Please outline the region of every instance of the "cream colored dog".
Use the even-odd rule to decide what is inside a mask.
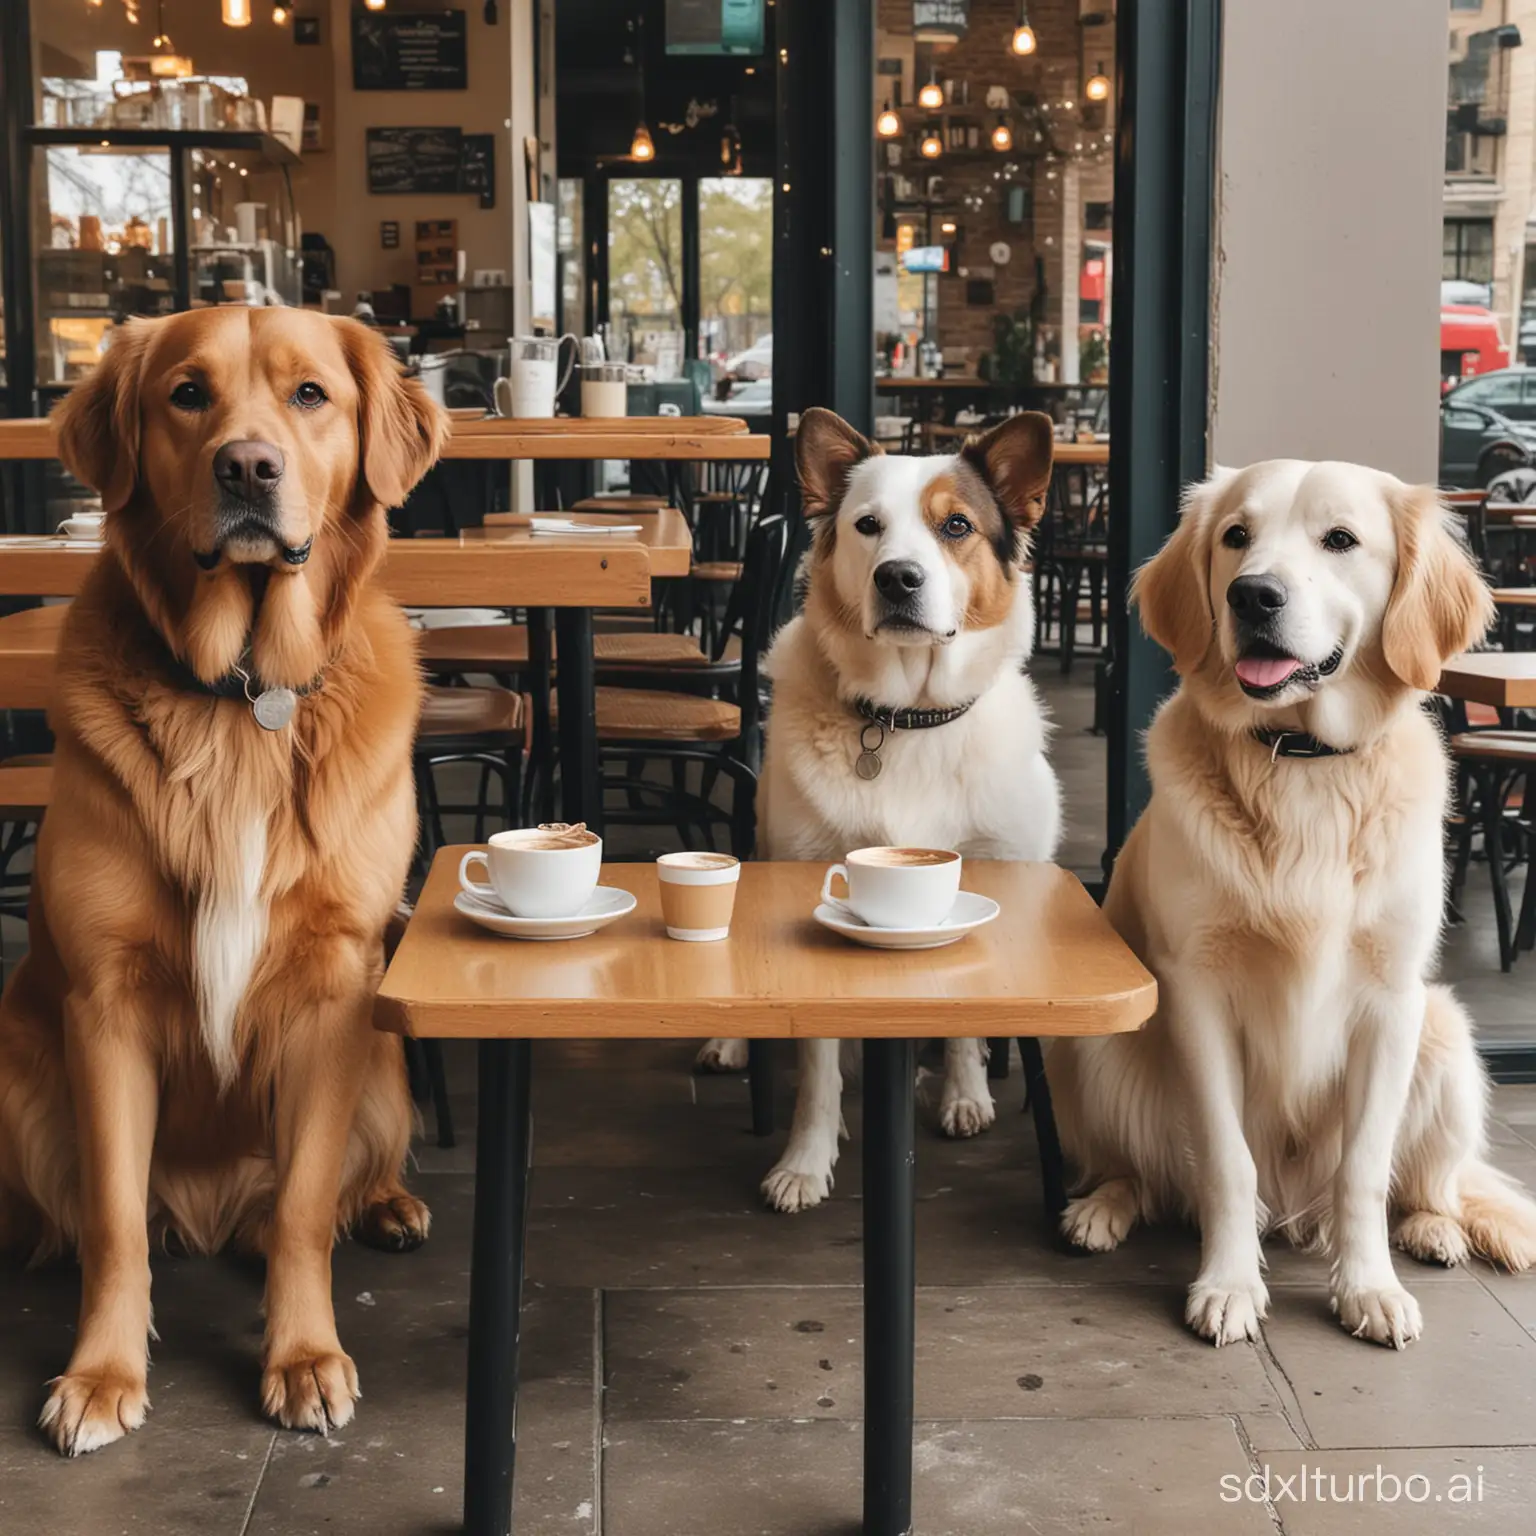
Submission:
[[[1113,1249],[1140,1217],[1191,1216],[1202,1229],[1202,1262],[1186,1306],[1189,1325],[1217,1345],[1255,1335],[1268,1303],[1259,1235],[1268,1228],[1332,1255],[1332,1306],[1350,1333],[1400,1348],[1421,1333],[1420,1307],[1395,1277],[1388,1239],[1421,1260],[1454,1265],[1475,1251],[1516,1270],[1536,1262],[1536,1205],[1484,1160],[1487,1086],[1466,1015],[1447,988],[1430,985],[1441,928],[1448,773],[1439,733],[1423,705],[1445,659],[1479,640],[1493,615],[1489,595],[1432,493],[1356,465],[1274,461],[1217,475],[1189,495],[1179,528],[1134,587],[1146,632],[1173,654],[1183,686],[1159,711],[1147,741],[1153,796],[1120,855],[1106,902],[1108,916],[1159,979],[1159,1013],[1141,1035],[1057,1044],[1048,1061],[1064,1141],[1089,1190],[1063,1216],[1066,1235],[1084,1249]]]

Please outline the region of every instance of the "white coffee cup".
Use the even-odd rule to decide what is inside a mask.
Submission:
[[[103,535],[105,516],[102,512],[94,513],[78,513],[60,523],[59,532],[70,538],[91,540],[100,539]]]
[[[821,893],[822,902],[873,927],[910,929],[935,927],[949,916],[959,892],[962,858],[954,851],[911,847],[880,846],[854,850],[827,870]],[[846,900],[832,895],[832,884],[840,875],[849,891]]]
[[[584,830],[577,846],[559,845],[572,834],[546,828],[524,828],[494,833],[487,850],[473,850],[462,858],[458,877],[463,890],[480,900],[503,906],[514,915],[531,919],[573,916],[588,904],[598,883],[603,851],[602,838]],[[477,862],[485,865],[490,884],[473,880],[469,872]]]
[[[741,869],[740,862],[734,856],[715,852],[675,852],[658,857],[657,870],[664,924],[670,938],[687,942],[720,941],[728,936]]]

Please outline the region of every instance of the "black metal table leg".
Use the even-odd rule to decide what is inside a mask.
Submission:
[[[556,609],[557,681],[559,704],[558,734],[563,813],[567,822],[583,822],[601,835],[603,824],[595,710],[595,669],[591,610],[582,608]]]
[[[531,1051],[527,1040],[486,1040],[479,1043],[478,1118],[470,1301],[465,1459],[464,1524],[467,1536],[511,1536],[521,1302],[531,1124],[529,1106]]]
[[[915,1326],[915,1043],[910,1039],[869,1039],[864,1042],[864,1287],[865,1321],[864,1376],[865,1398],[863,1536],[906,1536],[911,1531]]]
[[[1039,1039],[1021,1036],[1018,1041],[1029,1103],[1033,1117],[1041,1163],[1044,1200],[1047,1215],[1055,1219],[1066,1209],[1067,1201],[1064,1160]]]
[[[772,1058],[769,1041],[765,1039],[753,1039],[748,1041],[749,1059],[749,1082],[754,1136],[770,1136],[774,1129],[774,1088]]]

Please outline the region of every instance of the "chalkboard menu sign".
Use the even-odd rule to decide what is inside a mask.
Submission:
[[[484,209],[495,206],[494,134],[466,134],[456,127],[400,127],[368,129],[366,137],[369,191],[376,194],[441,194],[464,193],[476,196]]]
[[[463,135],[458,128],[402,127],[368,129],[366,138],[369,189],[372,194],[420,194],[453,193],[461,191],[460,174]]]
[[[408,13],[372,12],[359,8],[352,13],[353,86],[358,91],[467,90],[466,20],[464,11],[450,9]]]

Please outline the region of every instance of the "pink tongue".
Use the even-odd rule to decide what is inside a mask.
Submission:
[[[1235,672],[1240,681],[1253,687],[1270,688],[1286,680],[1301,668],[1301,663],[1293,658],[1276,659],[1252,657],[1239,660],[1235,665]]]

